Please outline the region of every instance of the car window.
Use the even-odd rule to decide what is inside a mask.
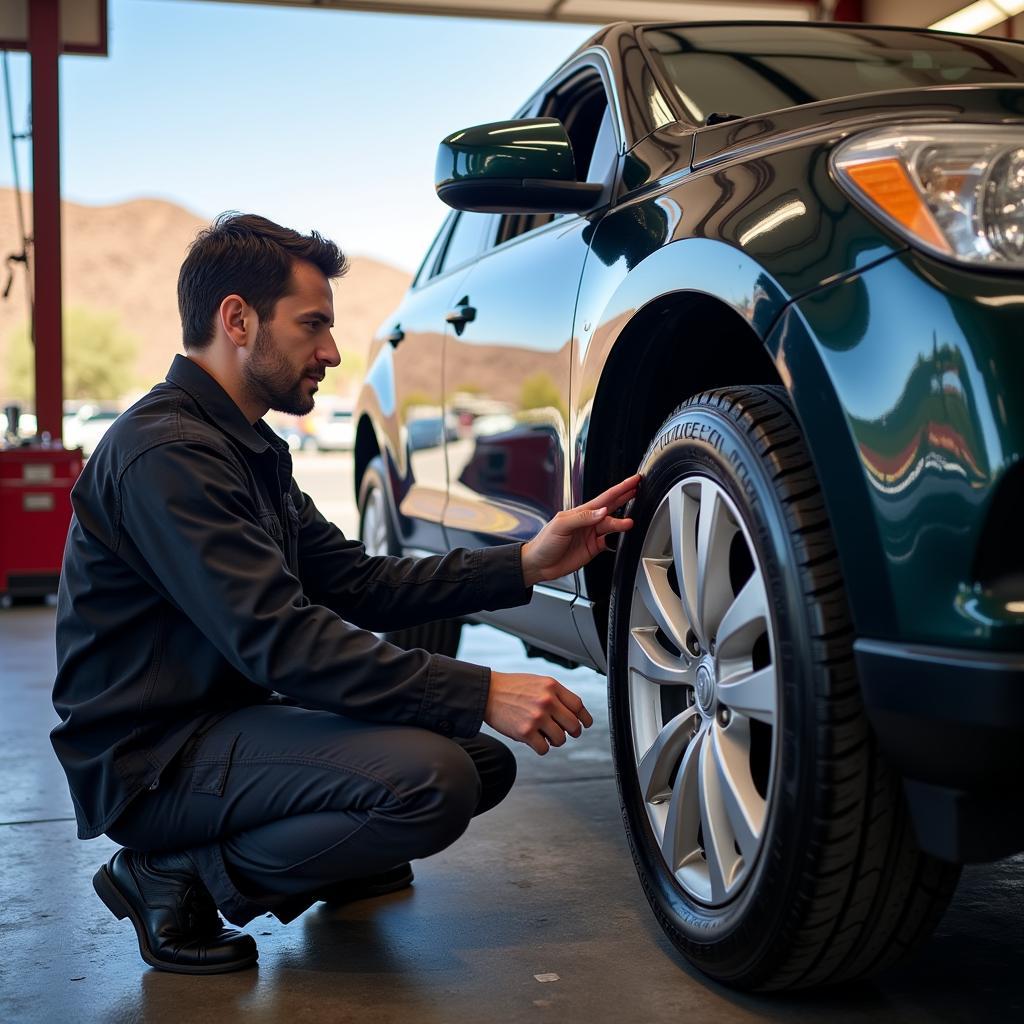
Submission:
[[[601,78],[595,69],[588,69],[551,91],[541,109],[541,116],[558,118],[564,126],[571,144],[578,181],[604,181],[614,161],[617,144],[609,101]],[[506,214],[502,219],[498,234],[498,245],[554,220],[554,214]]]
[[[616,137],[611,107],[606,104],[600,128],[594,145],[593,152],[585,181],[593,183],[602,183],[607,180],[615,163],[618,153],[618,142]]]
[[[437,274],[443,273],[480,254],[489,236],[489,230],[494,220],[495,214],[461,211],[450,235]]]
[[[582,89],[580,98],[576,100],[562,118],[570,138],[576,167],[577,181],[587,181],[597,140],[609,103],[599,78]]]

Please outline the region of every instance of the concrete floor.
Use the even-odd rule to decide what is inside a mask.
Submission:
[[[520,780],[505,804],[474,823],[459,842],[436,858],[416,863],[416,885],[405,892],[331,912],[315,908],[287,927],[265,918],[249,925],[262,951],[258,970],[206,978],[187,978],[150,970],[139,959],[131,925],[115,921],[91,891],[90,875],[114,848],[108,840],[77,841],[65,782],[46,739],[54,717],[49,700],[54,664],[52,607],[0,611],[0,1022],[105,1022],[276,1021],[499,1022],[821,1021],[996,1021],[1024,1019],[1024,918],[1024,858],[969,870],[939,932],[912,963],[869,982],[819,994],[765,998],[739,996],[708,982],[687,967],[662,936],[642,896],[621,830],[608,742],[602,678],[590,672],[546,667],[583,695],[597,722],[583,738],[542,758],[520,747]],[[485,626],[467,630],[461,655],[506,670],[545,671],[545,663],[523,659],[520,644]],[[556,973],[559,981],[539,983],[534,975]]]
[[[0,609],[0,1024],[127,1022],[343,1022],[372,1019],[380,1024],[546,1022],[639,1024],[754,1021],[963,1022],[1024,1020],[1024,857],[968,870],[938,933],[911,963],[871,981],[821,993],[765,998],[735,995],[692,971],[663,936],[642,894],[623,835],[609,751],[604,677],[524,658],[520,642],[482,625],[465,631],[460,656],[505,671],[549,672],[582,695],[596,721],[583,738],[541,758],[519,745],[519,779],[511,795],[440,856],[416,863],[413,889],[332,912],[314,908],[287,927],[268,917],[248,926],[261,948],[258,970],[194,979],[151,970],[140,960],[131,924],[115,920],[92,892],[91,875],[115,848],[108,840],[77,841],[66,783],[46,735],[57,719],[49,701],[54,669],[53,608]],[[354,536],[350,454],[319,456],[296,456],[296,477],[326,515]],[[534,976],[554,973],[560,980],[540,983]]]

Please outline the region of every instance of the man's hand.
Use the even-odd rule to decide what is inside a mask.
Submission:
[[[522,550],[523,579],[527,587],[545,580],[557,579],[586,565],[598,554],[607,549],[607,534],[625,532],[633,526],[633,520],[628,518],[616,519],[609,515],[609,511],[618,508],[634,497],[641,478],[638,474],[624,480],[583,505],[557,513]]]
[[[484,715],[485,722],[497,731],[510,738],[528,744],[540,755],[546,754],[550,746],[562,746],[566,741],[566,732],[578,739],[584,728],[593,725],[593,719],[578,696],[551,677],[522,673],[502,673],[492,670],[490,688]]]

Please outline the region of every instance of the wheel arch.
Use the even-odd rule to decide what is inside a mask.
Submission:
[[[692,291],[679,291],[662,295],[637,311],[620,331],[604,363],[596,391],[583,414],[590,424],[581,439],[583,495],[591,495],[634,472],[659,426],[674,408],[691,396],[714,387],[757,384],[786,385],[761,336],[736,307],[714,295]],[[584,569],[586,592],[594,606],[595,624],[602,643],[606,645],[608,598],[612,579],[613,559],[596,559]],[[711,337],[714,345],[686,345],[686,338]]]
[[[365,413],[359,419],[353,451],[353,478],[355,499],[358,504],[360,490],[364,473],[371,460],[381,454],[379,443],[369,414]]]

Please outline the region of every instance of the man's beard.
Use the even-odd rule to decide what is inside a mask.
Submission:
[[[307,371],[303,371],[297,378],[294,370],[274,345],[269,325],[261,322],[258,329],[252,354],[244,364],[242,372],[244,385],[252,397],[275,411],[296,415],[305,415],[314,408],[314,395],[305,393],[302,384]]]

